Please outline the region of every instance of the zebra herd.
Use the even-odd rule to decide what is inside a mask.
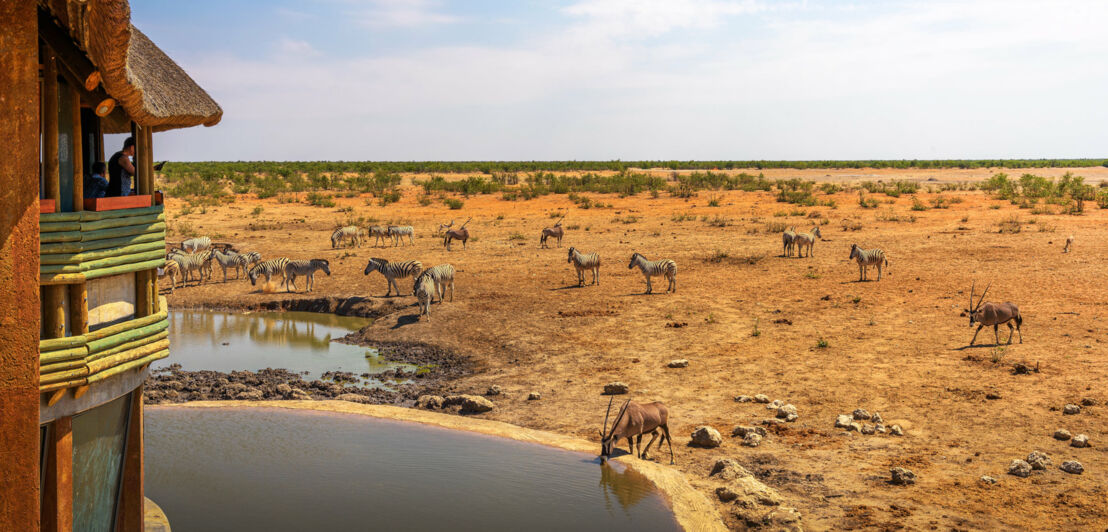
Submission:
[[[817,239],[823,239],[818,226],[814,226],[812,230],[806,233],[797,233],[795,227],[788,228],[782,233],[783,257],[792,257],[795,250],[797,257],[805,257],[803,252],[806,247],[808,251],[807,257],[811,257],[814,244]],[[869,267],[876,267],[878,272],[878,282],[881,278],[883,269],[888,266],[888,261],[883,250],[879,249],[862,249],[856,244],[852,244],[848,260],[855,260],[859,268],[859,282],[867,280],[867,271]]]
[[[280,276],[287,291],[297,290],[296,277],[305,277],[306,290],[310,292],[314,290],[314,273],[322,270],[326,275],[331,276],[329,263],[326,259],[292,260],[285,258],[277,258],[263,261],[261,255],[256,251],[240,253],[229,247],[222,249],[212,248],[210,237],[201,237],[187,240],[167,254],[166,262],[159,274],[169,279],[171,284],[170,292],[175,291],[178,275],[186,285],[195,274],[198,285],[212,278],[213,262],[219,265],[223,272],[223,281],[228,282],[228,270],[235,270],[235,279],[240,279],[244,271],[252,285],[256,285],[257,280],[264,276],[267,286],[273,277]],[[345,238],[357,239],[357,235],[340,235]]]
[[[387,242],[391,239],[394,247],[403,244],[403,237],[407,236],[409,245],[414,245],[414,228],[410,226],[398,226],[394,225],[384,226],[375,226],[368,227],[368,236],[375,238],[373,246],[377,246],[383,241]],[[343,246],[347,241],[351,247],[361,247],[363,239],[366,239],[367,231],[355,226],[344,226],[335,230],[331,236],[332,249]]]

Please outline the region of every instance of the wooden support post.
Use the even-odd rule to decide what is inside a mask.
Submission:
[[[42,532],[71,532],[73,527],[73,455],[72,418],[67,416],[56,419],[52,425],[46,447],[46,469],[43,489],[41,522]]]
[[[73,129],[72,136],[73,158],[73,211],[83,211],[83,181],[84,173],[83,134],[81,124],[81,92],[77,85],[71,85],[70,91],[73,102]]]
[[[63,301],[66,296],[66,287],[63,285],[42,285],[43,297],[44,338],[60,338],[65,336],[65,310]]]
[[[44,190],[46,199],[54,199],[60,206],[60,174],[58,144],[59,139],[58,78],[56,59],[49,46],[42,46],[44,63],[42,93],[42,119]]]
[[[123,472],[116,523],[116,532],[144,532],[144,464],[143,441],[143,394],[144,386],[140,385],[131,393],[130,412],[125,450]]]

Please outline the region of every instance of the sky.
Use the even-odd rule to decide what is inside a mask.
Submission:
[[[194,77],[225,110],[220,125],[159,133],[155,141],[158,160],[667,160],[994,158],[1108,157],[1108,66],[1107,2],[995,0],[970,1],[692,0],[441,1],[435,0],[150,0],[132,2],[132,21]]]

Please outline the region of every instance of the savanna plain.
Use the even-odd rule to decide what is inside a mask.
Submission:
[[[332,275],[317,274],[314,292],[294,292],[241,280],[224,283],[218,269],[210,282],[177,287],[169,297],[170,307],[254,310],[276,301],[357,298],[372,321],[356,336],[377,341],[422,342],[450,350],[472,362],[472,371],[445,384],[451,392],[480,395],[496,384],[495,408],[481,417],[597,441],[609,397],[601,394],[607,383],[627,383],[630,398],[668,404],[677,468],[715,503],[727,526],[737,529],[758,526],[778,505],[750,508],[719,501],[710,471],[717,460],[731,457],[781,496],[780,505],[797,509],[805,529],[1007,529],[1104,530],[1108,525],[1108,354],[1103,319],[1108,314],[1103,257],[1108,253],[1108,209],[1097,204],[1108,167],[1027,169],[1053,184],[1081,175],[1089,197],[1036,195],[1016,177],[1023,169],[772,169],[761,172],[769,187],[680,187],[690,172],[644,171],[662,182],[655,190],[520,194],[521,183],[492,192],[459,191],[448,186],[474,176],[427,174],[396,174],[383,190],[343,192],[322,188],[259,194],[226,182],[198,193],[182,186],[183,176],[164,176],[171,241],[201,234],[269,258],[328,259]],[[452,264],[457,268],[455,298],[432,306],[429,318],[419,319],[410,279],[399,281],[403,296],[385,297],[385,278],[362,272],[371,257]],[[1023,316],[1022,344],[1001,325],[999,347],[989,326],[976,337],[965,312],[974,282],[977,295],[989,284],[988,301],[1017,303]],[[339,225],[413,225],[414,244],[332,248],[330,234]],[[654,278],[654,293],[646,295],[643,274],[627,265],[634,252],[677,262],[676,293],[666,293],[664,278]],[[836,417],[858,409],[881,413],[885,426],[900,425],[904,435],[866,434],[835,427]],[[579,286],[566,252],[570,246],[601,255],[599,284]],[[848,255],[852,244],[885,250],[889,264],[879,282],[872,267],[865,283]],[[781,232],[820,229],[811,257],[783,256]],[[1053,464],[1025,478],[1007,474],[1010,461],[1045,451]],[[767,405],[735,399],[759,394],[796,406],[799,419],[781,424]],[[468,220],[470,240],[447,251],[435,229],[453,219],[455,228]],[[689,446],[691,432],[704,424],[719,430],[723,441],[716,449]],[[743,446],[733,426],[764,426],[768,432],[758,447]],[[540,248],[540,231],[564,216],[565,239]],[[1091,447],[1079,448],[1053,437],[1058,428],[1088,436]],[[890,483],[890,468],[910,468],[917,482],[907,486]],[[1065,473],[1058,466],[1072,459],[1084,465],[1084,474]],[[668,448],[652,449],[651,459],[668,465]],[[1066,404],[1082,405],[1076,416],[1062,413]],[[674,359],[687,359],[687,367],[669,368]],[[1000,171],[1013,177],[998,185]]]

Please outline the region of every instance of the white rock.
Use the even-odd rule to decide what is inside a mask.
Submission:
[[[1025,478],[1031,475],[1032,466],[1025,461],[1016,459],[1018,460],[1012,460],[1008,468],[1008,474]]]
[[[860,408],[853,411],[853,419],[858,420],[867,420],[871,418],[870,414],[865,410]]]
[[[1079,462],[1070,460],[1063,463],[1060,467],[1062,471],[1073,474],[1082,474],[1084,471],[1084,467]]]
[[[1084,434],[1079,434],[1072,439],[1071,446],[1077,448],[1082,448],[1089,447],[1088,436]]]
[[[762,394],[756,394],[753,398],[754,402],[759,403],[769,403],[770,399],[766,395]]]
[[[712,427],[708,426],[698,426],[691,435],[691,441],[694,445],[706,448],[712,448],[719,447],[722,442],[722,437],[718,431]]]
[[[847,415],[838,415],[835,424],[835,428],[846,428],[850,425],[852,418]]]

